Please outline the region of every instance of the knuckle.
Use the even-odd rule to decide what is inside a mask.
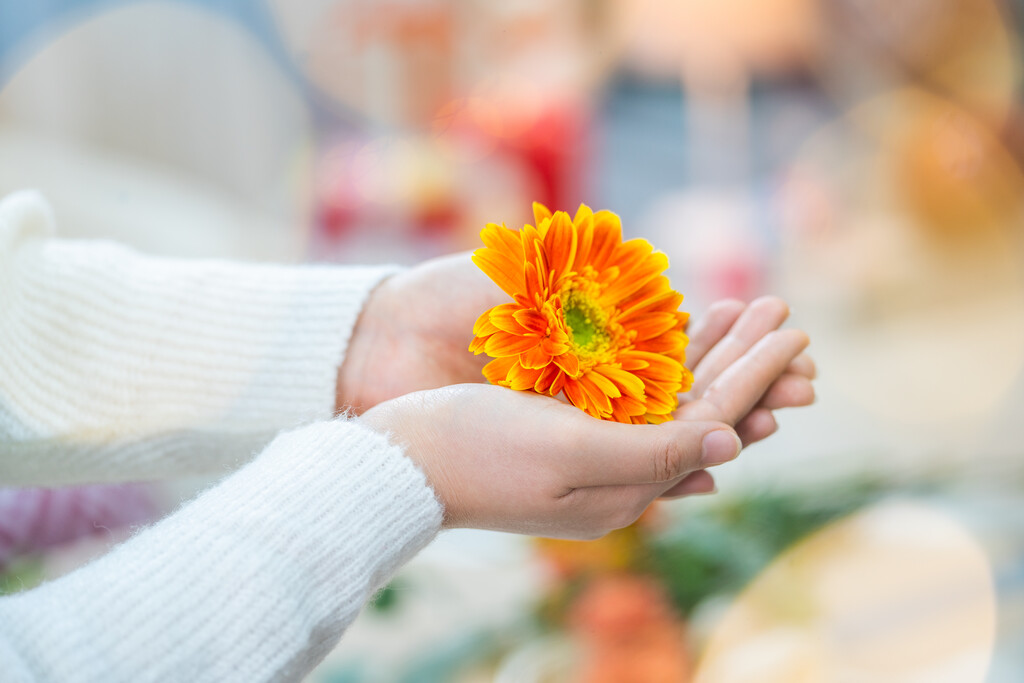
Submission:
[[[675,439],[665,439],[655,447],[653,458],[653,482],[665,482],[676,478],[683,473],[685,465],[685,453],[680,444]]]

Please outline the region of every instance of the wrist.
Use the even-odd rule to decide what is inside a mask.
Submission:
[[[358,317],[347,346],[343,361],[338,367],[335,412],[351,411],[359,415],[373,406],[367,401],[365,388],[375,378],[375,357],[382,352],[382,345],[389,343],[391,336],[385,328],[391,316],[387,312],[390,308],[391,292],[394,276],[388,276],[371,291]]]

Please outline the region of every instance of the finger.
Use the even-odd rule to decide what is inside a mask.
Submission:
[[[574,508],[576,515],[585,510],[585,515],[601,534],[611,529],[623,528],[635,522],[656,498],[677,497],[711,492],[715,489],[714,478],[704,470],[697,470],[670,482],[653,483],[625,486],[602,486],[579,488],[572,491],[571,495],[563,499],[564,503]]]
[[[764,439],[778,431],[778,424],[770,410],[758,407],[737,423],[736,431],[745,447]]]
[[[717,490],[713,476],[708,472],[704,470],[699,470],[692,473],[663,493],[660,497],[664,499],[669,499],[692,495],[697,495],[714,493]]]
[[[767,391],[760,401],[758,405],[769,410],[777,410],[783,408],[805,406],[812,404],[815,399],[815,391],[810,380],[801,375],[786,373],[777,379]]]
[[[704,356],[699,364],[694,367],[694,383],[689,395],[699,399],[715,379],[767,334],[779,328],[788,316],[788,306],[778,297],[761,297],[750,304],[725,336]]]
[[[690,340],[686,350],[686,365],[691,369],[696,367],[707,352],[725,336],[747,306],[741,300],[729,299],[716,302],[710,306],[706,314],[694,325],[692,330],[687,330]]]
[[[598,420],[581,415],[582,420],[578,427],[571,428],[567,450],[572,455],[564,459],[566,481],[574,488],[671,482],[693,471],[732,460],[738,455],[741,445],[739,438],[728,425],[711,421],[675,421],[657,425],[630,425]]]
[[[809,340],[806,334],[799,330],[783,330],[769,333],[743,356],[731,365],[707,388],[701,400],[691,403],[687,417],[695,419],[717,419],[730,424],[735,424],[751,410],[796,357],[808,346]]]
[[[802,375],[812,380],[816,378],[817,374],[816,366],[814,362],[808,354],[801,354],[792,362],[787,370],[787,373]]]

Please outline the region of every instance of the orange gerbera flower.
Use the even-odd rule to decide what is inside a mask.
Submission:
[[[515,301],[489,309],[476,320],[470,351],[495,358],[482,371],[491,383],[553,396],[563,392],[570,402],[595,417],[627,423],[658,423],[670,420],[678,403],[677,394],[692,386],[692,375],[684,366],[687,337],[683,330],[689,314],[678,310],[684,297],[673,290],[663,273],[668,265],[667,257],[641,238],[622,242],[620,217],[608,211],[593,212],[582,204],[574,218],[534,203],[535,226],[525,225],[520,232],[490,223],[480,234],[485,246],[473,253],[473,261]]]

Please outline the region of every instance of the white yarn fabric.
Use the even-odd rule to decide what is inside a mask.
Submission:
[[[42,485],[139,480],[198,473],[237,471],[156,525],[139,533],[98,560],[56,581],[0,600],[0,681],[299,681],[324,657],[372,594],[403,563],[434,538],[441,526],[442,509],[421,471],[396,446],[355,419],[333,419],[337,371],[366,296],[394,267],[293,267],[152,258],[108,242],[55,240],[53,214],[40,194],[28,190],[0,201],[0,485]]]

